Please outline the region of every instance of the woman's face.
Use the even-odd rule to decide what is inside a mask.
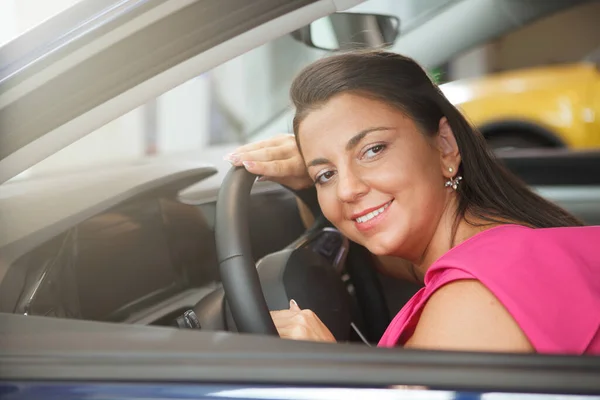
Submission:
[[[348,238],[366,247],[373,253],[379,255],[394,255],[413,261],[419,260],[425,252],[439,224],[449,199],[450,191],[444,187],[448,165],[435,139],[427,139],[417,128],[414,122],[402,113],[382,102],[350,94],[342,94],[333,98],[322,107],[310,113],[301,123],[298,130],[300,144],[309,174],[315,182],[321,208],[325,216]]]

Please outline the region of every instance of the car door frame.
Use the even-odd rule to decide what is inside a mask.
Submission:
[[[6,314],[0,314],[0,374],[3,380],[13,382],[125,382],[151,383],[162,382],[179,383],[324,386],[335,387],[389,387],[399,385],[422,386],[437,390],[489,392],[584,394],[600,394],[600,356],[480,353],[373,348],[357,344],[330,344],[283,340],[265,336],[135,325],[129,325]]]

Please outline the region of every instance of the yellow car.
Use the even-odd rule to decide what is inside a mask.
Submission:
[[[575,148],[600,148],[600,72],[598,63],[590,61],[573,64],[518,70],[487,76],[483,78],[455,81],[441,85],[443,91],[452,103],[460,107],[469,120],[479,128],[494,148],[564,147]]]

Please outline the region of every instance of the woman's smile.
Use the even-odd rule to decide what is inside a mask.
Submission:
[[[351,219],[353,220],[357,229],[362,232],[367,232],[374,229],[382,222],[383,222],[389,213],[388,212],[389,208],[393,201],[393,199],[382,205],[366,209],[358,213],[353,215]]]

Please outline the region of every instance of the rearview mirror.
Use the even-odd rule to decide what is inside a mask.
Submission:
[[[313,48],[332,51],[365,48],[381,48],[393,45],[399,33],[400,23],[399,19],[393,16],[385,15],[354,13],[334,13],[298,30],[290,33],[295,39]]]

